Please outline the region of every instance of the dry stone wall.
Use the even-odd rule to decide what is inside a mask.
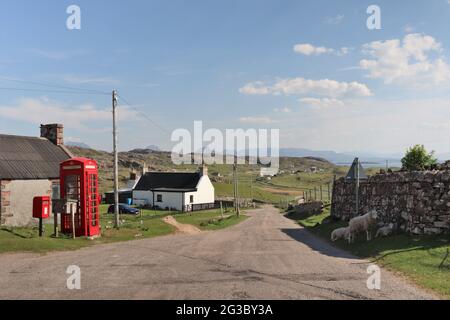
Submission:
[[[380,214],[379,222],[386,223],[394,223],[403,231],[415,234],[433,234],[450,233],[450,170],[434,170],[432,171],[408,172],[398,172],[373,175],[366,180],[360,182],[359,193],[359,213],[356,213],[356,193],[355,182],[341,178],[335,181],[333,188],[331,215],[336,218],[348,220],[358,214],[363,214],[375,208]]]

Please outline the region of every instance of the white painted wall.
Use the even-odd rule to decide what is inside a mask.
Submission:
[[[169,209],[173,208],[177,210],[181,211],[183,207],[183,193],[179,192],[155,192],[155,205],[158,206],[163,209],[169,208]],[[158,195],[162,195],[162,202],[157,202],[157,199]]]
[[[151,191],[145,191],[137,190],[133,190],[132,194],[133,200],[133,204],[139,206],[151,206],[152,204],[152,197],[153,195]]]
[[[190,192],[184,193],[184,205],[195,204],[214,203],[215,199],[215,193],[214,188],[208,176],[202,176],[199,181],[196,192]],[[183,208],[183,192],[154,192],[155,205],[156,205],[164,209],[167,207],[181,211]],[[153,193],[150,191],[133,190],[133,204],[140,206],[153,206]],[[162,195],[162,202],[157,203],[157,194]],[[194,195],[194,202],[190,204],[190,196]]]
[[[202,176],[199,181],[198,185],[197,186],[197,192],[193,192],[185,193],[185,203],[186,205],[191,204],[195,204],[214,203],[215,199],[215,192],[214,187],[211,182],[208,176]],[[190,196],[193,195],[194,197],[194,202],[190,204]]]
[[[33,201],[34,196],[51,196],[51,180],[14,180],[7,184],[4,191],[9,191],[10,193],[9,217],[6,217],[5,224],[11,226],[23,226],[35,224],[37,223],[37,219],[32,219]]]
[[[155,191],[154,196],[155,204],[163,209],[167,208],[174,208],[180,211],[182,210],[183,202],[182,204],[183,197],[183,193],[179,192],[159,192]],[[133,193],[133,204],[140,206],[153,206],[153,192],[149,191],[142,191],[135,190]],[[162,196],[162,202],[157,202],[157,198],[158,194]]]

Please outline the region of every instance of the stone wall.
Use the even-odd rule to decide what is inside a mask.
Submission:
[[[52,182],[49,180],[13,180],[11,181],[4,180],[0,181],[1,201],[1,214],[0,221],[1,225],[14,226],[24,226],[36,224],[36,222],[32,217],[33,197],[37,196],[44,196],[48,195],[51,196],[51,189]]]
[[[319,201],[314,201],[316,202],[308,202],[294,206],[294,209],[295,213],[299,214],[303,214],[312,215],[319,214],[323,211],[324,206],[323,202]]]
[[[399,172],[383,174],[377,174],[368,178],[368,180],[360,182],[359,195],[359,214],[363,214],[375,208],[380,214],[379,222],[388,223],[396,223],[401,230],[415,234],[431,234],[450,233],[450,170],[434,171],[410,172]],[[342,178],[336,181],[333,188],[331,216],[341,219],[348,220],[356,215],[355,183],[346,181]]]

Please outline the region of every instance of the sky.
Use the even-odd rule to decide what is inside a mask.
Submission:
[[[119,92],[119,150],[125,150],[154,145],[171,149],[170,135],[177,127],[193,130],[194,120],[202,120],[204,128],[232,129],[237,128],[279,128],[281,147],[368,153],[382,155],[402,154],[408,146],[420,143],[440,154],[450,153],[450,5],[449,0],[407,1],[322,0],[314,1],[273,0],[119,1],[1,0],[0,16],[0,133],[35,136],[39,135],[39,123],[64,123],[66,141],[83,142],[97,149],[112,150],[111,90]],[[381,30],[368,30],[366,21],[370,15],[365,11],[374,3],[381,9]],[[81,11],[81,30],[69,30],[66,26],[69,5],[78,5]],[[85,89],[74,92],[72,88]]]

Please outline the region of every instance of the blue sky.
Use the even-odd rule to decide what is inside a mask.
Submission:
[[[155,144],[167,148],[171,147],[170,134],[176,128],[193,129],[193,120],[203,120],[205,128],[280,128],[281,147],[292,147],[380,153],[401,153],[411,144],[422,143],[440,153],[450,152],[447,141],[450,134],[450,3],[446,0],[418,1],[288,1],[284,0],[212,1],[3,1],[0,13],[0,88],[45,89],[41,91],[0,90],[0,133],[37,136],[39,123],[63,122],[66,140],[82,141],[96,148],[111,150],[110,99],[109,95],[54,93],[49,88],[6,79],[53,84],[109,92],[114,89],[136,108],[132,110],[121,101],[119,147],[123,150]],[[381,8],[382,30],[368,30],[366,8],[375,3]],[[66,7],[76,3],[81,9],[81,30],[68,30]],[[141,110],[161,127],[156,126],[136,111]]]

